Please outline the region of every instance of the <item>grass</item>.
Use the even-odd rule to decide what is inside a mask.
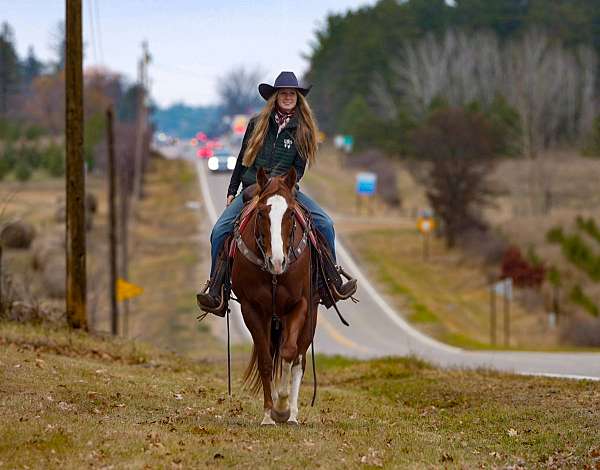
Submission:
[[[380,201],[374,214],[358,214],[355,206],[354,176],[357,171],[342,166],[343,157],[329,147],[323,147],[319,154],[319,163],[307,173],[303,182],[336,219],[336,231],[365,266],[380,289],[386,293],[391,303],[423,332],[462,348],[490,349],[489,295],[487,288],[491,268],[459,249],[446,250],[438,239],[433,240],[431,262],[424,263],[421,258],[421,237],[415,229],[417,211],[428,206],[422,185],[415,180],[402,162],[390,162],[390,171],[396,171],[403,206],[399,209],[384,207]],[[548,244],[544,236],[549,228],[556,226],[571,227],[578,213],[597,218],[598,212],[591,203],[597,196],[593,190],[594,176],[600,173],[599,163],[567,155],[548,155],[543,164],[546,181],[553,192],[554,210],[548,215],[531,214],[527,207],[530,203],[528,161],[508,160],[501,163],[493,175],[494,184],[505,190],[497,200],[498,205],[485,211],[486,219],[508,240],[526,249],[532,246],[548,266],[557,266],[571,274],[558,248]],[[590,348],[561,343],[560,329],[547,326],[546,314],[552,299],[551,287],[545,286],[541,294],[518,293],[511,307],[512,332],[510,348],[544,350],[585,350]],[[599,287],[579,277],[579,281],[592,296],[600,293]],[[498,327],[498,341],[503,342],[500,321]],[[572,303],[561,307],[572,309]]]
[[[0,418],[0,465],[4,468],[111,468],[194,468],[211,465],[242,467],[336,467],[469,468],[482,467],[507,468],[592,468],[600,463],[600,447],[596,432],[600,423],[600,388],[598,383],[515,376],[487,372],[441,371],[413,358],[357,361],[344,358],[318,356],[319,392],[315,408],[307,407],[311,396],[311,373],[307,372],[301,394],[300,427],[260,428],[262,400],[241,390],[239,380],[248,353],[234,352],[234,396],[227,398],[224,354],[209,346],[194,361],[146,344],[91,336],[61,329],[47,330],[32,326],[0,323]]]
[[[472,267],[447,255],[445,247],[440,241],[432,240],[430,262],[422,262],[419,234],[413,229],[393,230],[367,230],[350,234],[347,238],[354,252],[368,267],[373,277],[400,311],[406,312],[407,318],[426,333],[457,346],[478,349],[491,348],[489,336],[489,295],[487,284]],[[524,348],[553,349],[555,345],[553,334],[543,327],[538,317],[525,311],[516,302],[511,305],[511,348]],[[502,312],[499,306],[498,340],[502,342]]]

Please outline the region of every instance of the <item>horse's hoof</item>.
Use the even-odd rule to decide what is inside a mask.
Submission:
[[[290,417],[291,412],[290,409],[289,409],[282,411],[278,411],[273,408],[272,410],[271,408],[270,416],[275,422],[280,423],[286,423]]]
[[[288,425],[299,426],[299,423],[297,419],[295,418],[290,417],[287,421],[287,423]]]
[[[270,412],[266,412],[263,419],[261,423],[261,426],[272,426],[276,425],[276,422],[272,419],[270,414],[268,413]]]

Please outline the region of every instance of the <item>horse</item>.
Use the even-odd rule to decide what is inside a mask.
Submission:
[[[254,208],[234,231],[235,252],[231,269],[231,287],[240,303],[243,319],[253,339],[253,351],[244,376],[244,383],[257,394],[262,383],[264,411],[261,425],[273,425],[280,423],[298,424],[298,396],[306,364],[306,353],[314,338],[319,297],[316,292],[312,292],[311,275],[311,251],[308,245],[309,227],[299,215],[295,196],[296,172],[293,168],[285,175],[268,178],[264,170],[260,168],[257,173],[257,189],[252,204]]]

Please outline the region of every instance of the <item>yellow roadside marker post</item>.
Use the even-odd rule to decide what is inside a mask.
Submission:
[[[132,283],[130,283],[118,277],[117,282],[117,299],[119,302],[133,298],[138,296],[143,293],[143,288]]]
[[[435,226],[435,221],[432,217],[427,215],[423,215],[418,217],[417,223],[417,227],[419,231],[423,237],[423,260],[428,260],[429,256],[429,241],[430,233],[434,230]]]

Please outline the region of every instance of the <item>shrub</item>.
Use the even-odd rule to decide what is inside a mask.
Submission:
[[[8,159],[3,156],[5,155],[0,155],[0,182],[11,170],[11,168]]]
[[[591,299],[587,296],[579,285],[575,285],[570,293],[570,300],[575,304],[581,307],[587,312],[593,316],[598,317],[599,313],[600,313],[598,308]]]
[[[565,235],[561,228],[553,228],[547,234],[547,240],[552,243],[559,244],[564,256],[577,267],[583,271],[594,281],[600,281],[600,257],[595,255],[587,244],[578,234],[570,235]]]
[[[30,168],[34,169],[40,167],[42,162],[42,154],[36,146],[32,145],[22,146],[20,153],[20,158],[24,160]]]
[[[10,142],[4,146],[2,154],[2,159],[6,162],[5,164],[9,171],[11,171],[14,169],[17,159],[17,152],[14,146]]]
[[[26,139],[29,140],[36,140],[40,137],[44,135],[46,133],[44,129],[41,127],[36,125],[32,125],[28,127],[27,127],[24,134]]]
[[[595,240],[600,243],[600,231],[597,226],[593,218],[585,219],[580,216],[576,217],[576,223],[578,228],[585,233]]]
[[[18,181],[24,182],[29,180],[32,175],[32,168],[27,162],[21,159],[17,163],[15,169],[15,175]]]
[[[21,129],[18,123],[5,119],[0,119],[0,140],[4,140],[10,142],[15,141],[19,139],[21,135]]]
[[[65,171],[65,157],[63,148],[57,145],[50,145],[46,150],[42,158],[45,169],[49,172],[51,176],[58,177],[63,176]]]
[[[511,278],[516,287],[528,287],[539,288],[544,281],[546,272],[545,267],[541,264],[531,264],[523,257],[519,248],[513,246],[508,248],[504,255],[502,262],[502,278]]]

